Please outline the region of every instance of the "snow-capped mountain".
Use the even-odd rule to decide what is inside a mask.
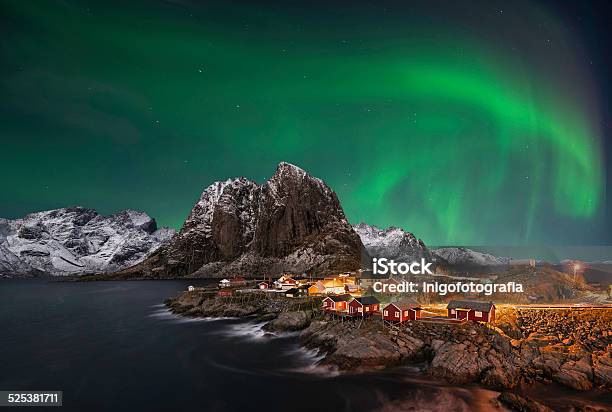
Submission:
[[[361,265],[361,255],[364,251],[360,239],[352,229],[346,218],[335,193],[321,180],[311,176],[298,167],[282,161],[269,181],[261,185],[244,178],[236,178],[214,183],[204,190],[177,236],[139,265],[120,272],[117,276],[150,278],[187,276],[194,277],[217,277],[234,275],[257,276],[279,273],[285,271],[299,273],[307,271],[325,273],[358,269]]]
[[[390,227],[386,229],[380,229],[375,226],[371,226],[364,223],[353,226],[353,228],[359,236],[368,254],[374,257],[393,259],[399,262],[409,262],[418,261],[422,258],[431,259],[431,254],[423,242],[415,237],[412,233],[404,231],[403,229],[395,227]]]
[[[508,264],[510,258],[501,257],[497,257],[487,253],[478,252],[464,247],[447,247],[443,248],[434,249],[431,251],[435,258],[441,263],[456,266],[498,266]]]
[[[172,238],[175,233],[173,229],[163,228],[158,230],[155,220],[144,213],[131,210],[125,210],[109,216],[102,216],[94,210],[80,207],[72,207],[33,213],[16,220],[0,219],[0,275],[12,277],[23,276],[60,276],[110,272],[134,265]]]

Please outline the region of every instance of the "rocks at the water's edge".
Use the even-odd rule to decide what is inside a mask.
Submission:
[[[263,298],[246,294],[241,298],[231,299],[219,297],[215,292],[200,290],[185,292],[175,298],[166,300],[166,304],[173,313],[184,316],[193,317],[239,317],[256,316],[258,320],[270,322],[265,327],[270,331],[297,331],[307,327],[315,313],[315,309],[320,305],[320,299],[308,303],[288,298]]]
[[[516,394],[509,392],[503,392],[498,396],[497,400],[514,411],[525,412],[552,412],[554,411],[550,408],[528,397],[522,397]]]
[[[282,312],[275,318],[271,320],[264,326],[264,330],[275,332],[298,331],[308,327],[313,316],[313,311],[309,310],[296,310],[298,311]]]
[[[176,314],[192,317],[240,317],[253,316],[258,320],[267,322],[262,329],[271,332],[292,332],[301,331],[300,340],[304,346],[328,353],[322,363],[345,371],[375,369],[398,364],[409,359],[415,360],[423,358],[426,353],[423,342],[418,339],[398,334],[388,333],[382,326],[381,322],[366,321],[357,329],[354,323],[320,320],[320,299],[312,301],[280,297],[260,298],[250,298],[246,295],[242,298],[231,299],[219,297],[213,292],[198,290],[183,293],[177,297],[166,301],[166,305]]]
[[[608,310],[570,310],[544,311],[507,309],[497,324],[506,333],[516,338],[511,340],[512,347],[520,354],[523,365],[532,379],[545,382],[554,381],[577,390],[589,390],[597,386],[612,391],[612,313]]]
[[[388,333],[382,326],[381,322],[365,321],[358,328],[352,321],[342,322],[330,320],[315,320],[301,333],[300,338],[303,345],[309,348],[318,349],[327,354],[321,363],[346,371],[358,371],[378,369],[399,364],[409,360],[422,360],[426,355],[424,342],[417,338]]]
[[[267,323],[263,329],[271,332],[300,331],[299,337],[301,345],[324,354],[321,364],[345,372],[360,372],[409,363],[419,363],[427,375],[453,383],[477,383],[496,390],[513,390],[528,387],[534,382],[545,383],[555,382],[576,390],[597,389],[607,391],[612,390],[612,345],[609,327],[612,323],[612,315],[603,310],[597,314],[586,311],[559,314],[554,311],[542,311],[535,315],[530,312],[518,312],[513,309],[500,309],[500,328],[472,322],[456,325],[411,321],[396,327],[386,327],[379,317],[362,320],[339,320],[320,314],[320,301],[279,297],[223,299],[213,292],[195,291],[185,293],[166,302],[173,312],[188,316],[252,316]],[[508,405],[514,403],[516,410],[543,410],[536,403],[509,394],[499,400]],[[568,342],[587,330],[586,342]],[[557,316],[565,318],[563,322],[557,322]],[[544,321],[548,317],[554,321]]]

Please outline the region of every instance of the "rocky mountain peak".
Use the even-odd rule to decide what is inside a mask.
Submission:
[[[334,192],[320,179],[312,176],[299,167],[289,163],[281,162],[277,167],[273,175],[262,187],[269,195],[281,198],[285,196],[298,195],[291,189],[302,189],[306,190],[310,189],[331,195]]]
[[[205,189],[184,224],[178,236],[148,260],[125,272],[126,276],[150,277],[203,276],[225,276],[231,274],[250,276],[288,271],[298,272],[317,271],[353,270],[359,268],[363,246],[357,236],[348,223],[335,193],[321,180],[310,175],[300,167],[281,161],[270,179],[261,185],[244,178],[229,179],[223,182],[216,182]]]
[[[157,224],[155,220],[146,214],[146,213],[129,209],[125,209],[116,213],[111,216],[112,219],[123,224],[128,225],[133,225],[133,227],[144,231],[147,233],[151,234],[157,230]],[[97,212],[95,210],[91,209],[96,216]]]

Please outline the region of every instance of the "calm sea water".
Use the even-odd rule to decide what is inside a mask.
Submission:
[[[435,383],[420,377],[411,367],[362,375],[337,375],[328,370],[314,366],[317,356],[300,348],[295,335],[271,336],[262,333],[260,324],[245,319],[189,320],[174,317],[163,306],[163,301],[196,281],[157,281],[77,283],[28,280],[0,282],[0,390],[64,390],[64,410],[79,411],[109,410],[116,411],[217,411],[262,410],[270,411],[305,410],[365,411],[374,410],[429,410],[450,411],[489,410],[489,401],[496,393],[473,387],[457,388]]]

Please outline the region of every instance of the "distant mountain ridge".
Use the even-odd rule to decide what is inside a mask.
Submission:
[[[23,218],[13,220],[0,218],[0,275],[6,277],[61,276],[111,272],[131,266],[139,262],[172,237],[176,231],[167,228],[157,229],[156,221],[144,213],[132,210],[124,210],[109,216],[102,216],[94,210],[80,207],[72,207],[32,213]]]
[[[92,209],[77,207],[38,212],[16,220],[0,219],[0,276],[24,276],[102,274],[114,273],[117,278],[222,277],[237,275],[256,277],[286,272],[322,275],[370,268],[372,257],[381,257],[408,262],[426,259],[437,266],[464,268],[508,265],[512,260],[463,247],[429,248],[412,233],[396,227],[382,229],[362,223],[350,226],[334,191],[321,180],[292,164],[281,162],[272,177],[261,185],[242,177],[215,182],[203,190],[178,234],[172,229],[157,229],[156,221],[141,211],[126,210],[104,217]]]
[[[418,239],[411,233],[396,227],[391,227],[384,229],[380,229],[375,226],[371,226],[365,223],[361,223],[353,226],[353,228],[360,237],[369,255],[375,257],[393,259],[399,262],[409,262],[418,261],[422,258],[431,261],[432,255],[421,239]]]
[[[444,267],[486,267],[507,265],[511,260],[503,257],[498,257],[488,253],[476,251],[465,247],[447,247],[431,249],[426,246],[423,241],[419,239],[413,234],[397,227],[391,227],[383,229],[363,223],[352,226],[360,237],[368,253],[373,257],[386,258],[406,262],[419,261],[422,257]]]
[[[282,161],[278,166],[273,176],[261,185],[242,177],[214,183],[204,190],[177,236],[141,263],[118,273],[117,277],[134,278],[194,277],[221,277],[239,275],[252,277],[287,272],[298,273],[307,272],[322,274],[356,270],[360,268],[365,251],[360,239],[348,222],[336,195],[321,179],[313,177],[297,166]]]
[[[510,260],[509,258],[497,257],[487,253],[475,251],[464,247],[445,247],[431,250],[433,255],[439,263],[454,266],[496,266],[507,265]]]

